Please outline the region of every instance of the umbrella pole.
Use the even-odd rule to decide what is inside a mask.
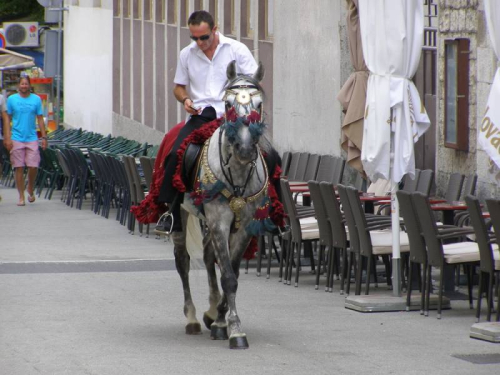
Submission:
[[[398,183],[394,181],[394,155],[395,145],[394,132],[391,131],[391,204],[391,212],[392,234],[393,235],[392,242],[392,278],[393,294],[396,298],[401,296],[401,267],[400,244],[400,225],[399,205],[396,194],[399,188]],[[392,107],[391,109],[391,122],[393,118]]]

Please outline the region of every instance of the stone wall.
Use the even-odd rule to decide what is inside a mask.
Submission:
[[[498,184],[495,180],[496,168],[490,166],[489,159],[483,150],[477,148],[477,127],[481,122],[490,88],[496,68],[496,58],[491,47],[484,14],[483,0],[439,0],[438,60],[438,135],[436,178],[438,195],[443,195],[446,190],[450,173],[459,172],[467,175],[475,172],[478,176],[477,195],[481,198],[498,195]],[[444,102],[445,74],[444,70],[445,56],[445,39],[466,38],[470,39],[469,73],[469,151],[458,151],[444,146],[444,115],[445,111]]]

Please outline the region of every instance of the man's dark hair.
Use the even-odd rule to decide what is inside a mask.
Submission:
[[[191,14],[188,20],[188,26],[191,25],[199,25],[203,22],[207,23],[212,31],[213,27],[214,29],[214,20],[212,16],[209,12],[202,10],[198,11],[196,11]]]
[[[27,80],[29,85],[31,86],[31,84],[30,77],[27,75],[21,75],[18,82],[20,84],[23,79]]]

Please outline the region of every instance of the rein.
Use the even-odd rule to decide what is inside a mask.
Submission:
[[[238,197],[232,185],[233,193],[226,188],[221,189],[220,192],[229,202],[229,206],[231,210],[235,215],[234,228],[239,230],[241,219],[241,212],[247,203],[251,203],[256,201],[266,194],[269,184],[269,179],[267,165],[259,149],[258,154],[264,167],[265,181],[262,188],[255,194],[247,197],[242,197],[241,193]],[[205,185],[210,184],[215,184],[220,181],[214,174],[209,165],[208,160],[208,150],[210,142],[210,137],[204,144],[201,159],[201,165],[204,175],[202,181]],[[252,171],[255,167],[255,160],[252,164]],[[245,188],[250,178],[248,176],[245,184]],[[221,159],[221,153],[218,158]]]
[[[258,156],[252,161],[250,162],[251,166],[249,171],[245,182],[243,186],[239,186],[234,184],[234,182],[230,167],[227,167],[229,175],[229,177],[226,173],[225,168],[228,165],[232,155],[230,153],[226,161],[223,161],[222,148],[222,138],[224,131],[224,126],[222,126],[219,135],[218,145],[219,149],[219,156],[220,166],[225,178],[228,182],[233,191],[233,195],[236,197],[240,197],[244,195],[247,186],[249,181],[253,174],[256,167],[256,160]]]

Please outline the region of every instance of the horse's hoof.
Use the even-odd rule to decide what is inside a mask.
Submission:
[[[214,319],[213,319],[205,312],[203,316],[203,321],[207,329],[211,330],[211,326],[214,321]]]
[[[202,334],[201,330],[201,326],[200,323],[196,322],[197,323],[190,323],[186,325],[185,330],[186,334],[191,335],[197,335]]]
[[[234,336],[230,337],[229,341],[229,345],[230,349],[248,349],[249,345],[245,334],[241,336]]]
[[[226,340],[228,339],[227,326],[219,326],[215,324],[211,326],[211,332],[210,336],[212,340]]]

